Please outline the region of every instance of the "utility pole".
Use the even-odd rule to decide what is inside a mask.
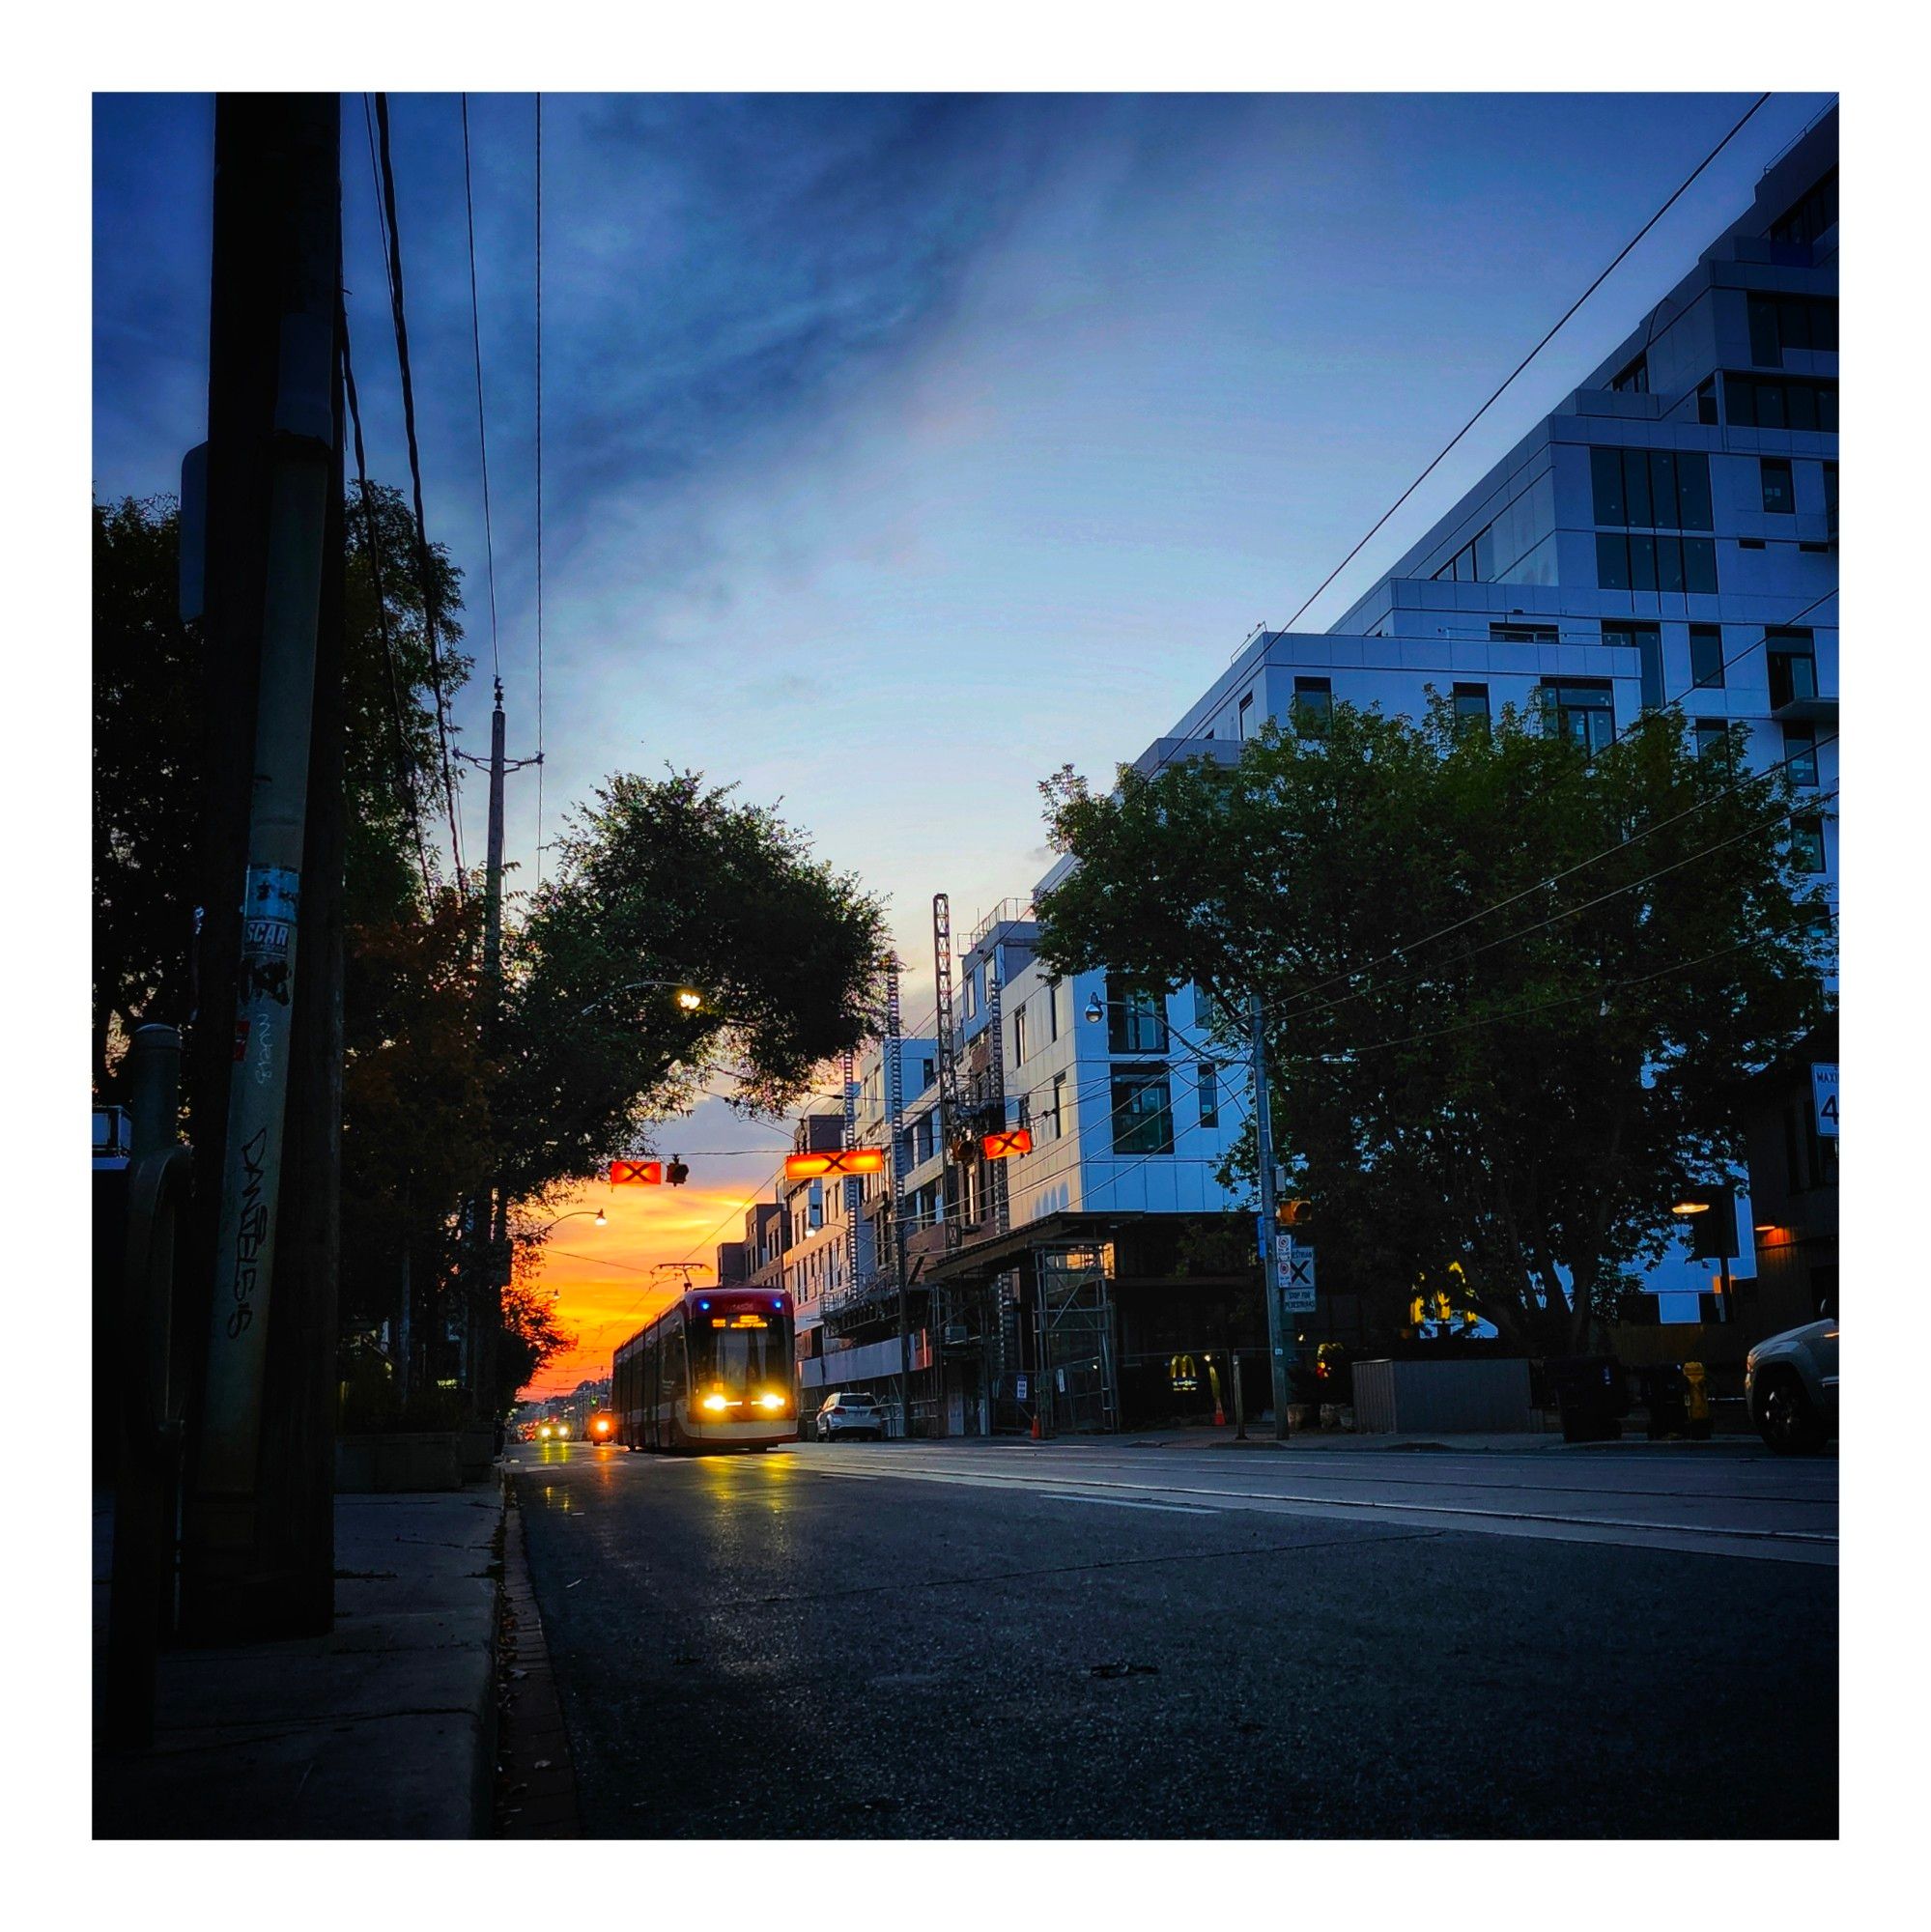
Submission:
[[[326,1631],[332,1618],[332,1389],[339,1199],[342,769],[339,98],[322,95],[221,97],[217,104],[211,331],[207,608],[214,739],[204,858],[211,870],[202,1026],[196,1043],[195,1139],[203,1151],[195,1249],[208,1292],[201,1399],[194,1421],[192,1488],[185,1514],[183,1625],[196,1635],[255,1638]],[[233,989],[233,1030],[220,1023],[222,987]],[[285,1152],[303,1183],[284,1192]]]
[[[497,1421],[496,1392],[502,1293],[508,1283],[507,1194],[499,1183],[487,1187],[470,1208],[470,1226],[477,1260],[467,1310],[472,1340],[468,1354],[472,1376],[471,1407],[478,1420]],[[506,758],[506,722],[500,679],[495,680],[492,717],[484,906],[482,1036],[486,1050],[494,1045],[500,1016],[502,880],[505,838],[505,780],[508,773],[541,762],[541,756],[515,760]],[[469,753],[457,753],[475,764],[484,762]]]
[[[1252,1064],[1259,1182],[1263,1288],[1267,1320],[1276,1440],[1289,1439],[1290,1372],[1298,1356],[1291,1330],[1285,1322],[1276,1258],[1278,1236],[1276,1173],[1267,1070],[1264,1013],[1259,994],[1250,995]]]

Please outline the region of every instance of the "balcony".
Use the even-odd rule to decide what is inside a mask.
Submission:
[[[1770,709],[1772,717],[1779,723],[1835,722],[1838,714],[1837,694],[1820,692],[1814,655],[1773,650],[1769,654]]]

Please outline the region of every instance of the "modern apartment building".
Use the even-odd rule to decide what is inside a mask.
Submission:
[[[1679,701],[1701,732],[1744,724],[1755,764],[1784,762],[1818,802],[1802,825],[1834,910],[1837,865],[1837,119],[1832,109],[1764,171],[1752,205],[1664,298],[1328,631],[1259,633],[1137,764],[1147,770],[1188,756],[1229,756],[1268,719],[1296,729],[1336,700],[1416,716],[1437,696],[1470,716],[1526,709],[1587,747],[1604,746],[1644,709]],[[1266,1399],[1265,1358],[1248,1203],[1217,1179],[1252,1107],[1245,1051],[1194,997],[1048,976],[1037,961],[1030,901],[1008,901],[980,923],[956,955],[953,1048],[964,1122],[1029,1129],[1031,1152],[993,1163],[964,1136],[949,1162],[937,1085],[908,1080],[900,1168],[910,1287],[900,1311],[882,1176],[857,1206],[870,1239],[848,1240],[843,1203],[808,1207],[792,1230],[793,1289],[817,1332],[805,1368],[816,1387],[897,1375],[908,1361],[912,1421],[934,1432],[1130,1427],[1192,1406],[1232,1406],[1235,1352],[1253,1407]],[[1710,1270],[1685,1253],[1650,1276],[1665,1320],[1693,1318]],[[877,1051],[860,1071],[863,1136],[887,1132]],[[1355,1312],[1324,1298],[1309,1329],[1349,1340]],[[1743,1197],[1740,1274],[1750,1271],[1750,1203]],[[918,1041],[921,1071],[943,1051]]]

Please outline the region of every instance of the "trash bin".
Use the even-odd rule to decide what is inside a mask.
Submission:
[[[1649,1369],[1644,1376],[1644,1398],[1648,1416],[1647,1438],[1653,1441],[1685,1436],[1689,1432],[1685,1380],[1680,1369],[1672,1364]]]
[[[1628,1411],[1628,1396],[1622,1370],[1612,1358],[1600,1355],[1551,1359],[1547,1366],[1559,1412],[1565,1442],[1611,1441],[1621,1436],[1620,1417]]]

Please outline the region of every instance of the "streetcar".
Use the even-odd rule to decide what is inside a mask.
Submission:
[[[618,1437],[631,1449],[680,1451],[733,1449],[761,1450],[797,1436],[797,1408],[793,1361],[794,1311],[789,1293],[768,1290],[692,1289],[614,1351],[610,1406],[616,1417]]]

